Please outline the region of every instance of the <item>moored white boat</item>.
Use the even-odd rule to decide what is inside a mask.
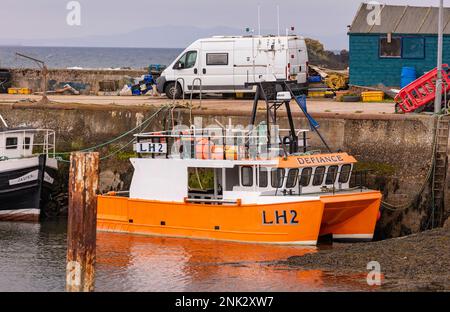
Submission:
[[[58,163],[55,157],[55,131],[46,129],[37,129],[25,127],[19,128],[8,128],[2,117],[2,124],[3,128],[0,128],[0,220],[13,221],[38,221],[41,215],[42,209],[46,207],[51,200],[52,190],[55,186],[58,167]]]

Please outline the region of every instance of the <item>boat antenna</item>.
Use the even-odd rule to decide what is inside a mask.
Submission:
[[[5,127],[5,128],[9,128],[5,120],[1,114],[0,115],[0,120],[3,124]]]
[[[280,18],[279,9],[279,5],[277,5],[277,28],[278,38],[280,35]]]
[[[261,7],[262,6],[258,5],[258,35],[261,36]]]

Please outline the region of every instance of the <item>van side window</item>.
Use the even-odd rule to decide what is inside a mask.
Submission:
[[[312,168],[304,168],[302,171],[300,180],[300,184],[302,187],[306,187],[309,186],[311,178],[312,172]]]
[[[241,169],[241,182],[242,186],[246,187],[250,187],[253,186],[253,167],[245,166],[244,165]]]
[[[317,186],[322,185],[324,179],[324,175],[326,168],[323,166],[319,167],[318,166],[315,170],[313,182],[313,186]]]
[[[6,149],[17,149],[18,147],[18,138],[16,137],[9,137],[7,138],[6,139]]]
[[[347,183],[350,177],[351,169],[351,165],[349,164],[347,164],[342,166],[339,178],[339,183]]]
[[[284,177],[285,173],[285,169],[281,168],[275,168],[277,169],[272,169],[271,176],[271,184],[273,188],[281,188],[283,185]]]
[[[297,182],[298,175],[299,171],[298,169],[290,169],[287,177],[286,188],[294,188]]]
[[[337,175],[338,170],[338,166],[330,166],[328,169],[326,179],[326,184],[328,185],[332,185],[335,183]]]
[[[207,53],[206,56],[206,65],[210,66],[223,65],[228,65],[228,53]]]
[[[266,188],[268,185],[268,172],[266,168],[259,168],[259,182],[258,186],[262,188]]]
[[[180,58],[176,64],[175,65],[173,69],[187,69],[192,68],[195,66],[197,58],[197,51],[188,51],[182,56]]]

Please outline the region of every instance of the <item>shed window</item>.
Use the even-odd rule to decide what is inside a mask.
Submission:
[[[206,64],[209,66],[224,65],[228,65],[228,53],[207,53],[206,56]]]
[[[350,177],[351,169],[351,165],[349,164],[347,164],[342,166],[339,178],[339,183],[347,183]]]
[[[9,137],[7,138],[6,139],[6,149],[17,149],[18,145],[18,138],[16,137]]]
[[[380,39],[380,57],[385,58],[401,58],[402,54],[402,42],[401,38],[397,37],[393,37],[389,43],[388,38],[384,37]]]
[[[300,185],[303,187],[305,187],[309,186],[311,178],[312,172],[312,168],[304,168],[302,171],[300,179]]]
[[[316,186],[322,185],[324,178],[324,176],[326,168],[322,166],[321,167],[317,167],[314,174],[313,185]]]
[[[264,188],[266,188],[268,185],[268,172],[266,168],[259,168],[259,187]]]
[[[416,37],[405,37],[404,39],[403,37],[402,48],[402,54],[403,58],[420,59],[426,58],[425,57],[425,40],[424,38]]]
[[[328,169],[326,179],[326,184],[328,185],[332,185],[335,183],[337,175],[338,170],[338,166],[330,166]]]
[[[241,182],[242,186],[246,187],[250,187],[253,186],[253,168],[248,166],[245,166],[241,168]]]
[[[283,182],[285,173],[285,169],[281,168],[276,168],[278,169],[272,169],[271,176],[271,184],[273,188],[280,188],[283,186]]]
[[[26,150],[29,150],[30,149],[30,145],[31,141],[30,137],[25,137],[24,140],[24,147],[22,147]]]
[[[294,188],[297,182],[298,174],[299,174],[299,170],[297,169],[290,169],[287,177],[286,188]]]

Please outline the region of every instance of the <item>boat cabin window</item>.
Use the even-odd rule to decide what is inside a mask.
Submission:
[[[294,188],[297,182],[298,174],[299,174],[299,170],[297,169],[290,169],[287,177],[286,188]]]
[[[283,186],[283,182],[285,173],[285,169],[283,168],[276,168],[271,170],[271,184],[273,188],[280,188]]]
[[[306,187],[309,186],[311,178],[312,172],[312,168],[308,167],[309,168],[304,168],[302,171],[300,179],[300,184],[302,187]]]
[[[6,140],[6,149],[17,149],[18,147],[18,138],[16,137],[7,137]]]
[[[332,185],[335,183],[338,171],[338,166],[330,166],[328,169],[326,179],[326,184],[328,185]]]
[[[267,168],[263,168],[261,167],[260,166],[258,174],[259,173],[258,185],[260,188],[264,188],[268,187],[268,173]]]
[[[24,140],[24,144],[23,148],[26,150],[29,150],[30,148],[31,138],[29,137],[25,137]]]
[[[339,178],[339,182],[342,183],[347,183],[350,177],[351,170],[351,166],[350,164],[346,164],[341,167],[341,170]]]
[[[319,167],[318,166],[315,170],[313,182],[313,186],[318,186],[322,185],[324,179],[324,175],[326,168],[323,166]]]
[[[250,187],[253,186],[253,167],[248,166],[244,166],[242,167],[241,168],[241,182],[242,186],[246,187]]]

